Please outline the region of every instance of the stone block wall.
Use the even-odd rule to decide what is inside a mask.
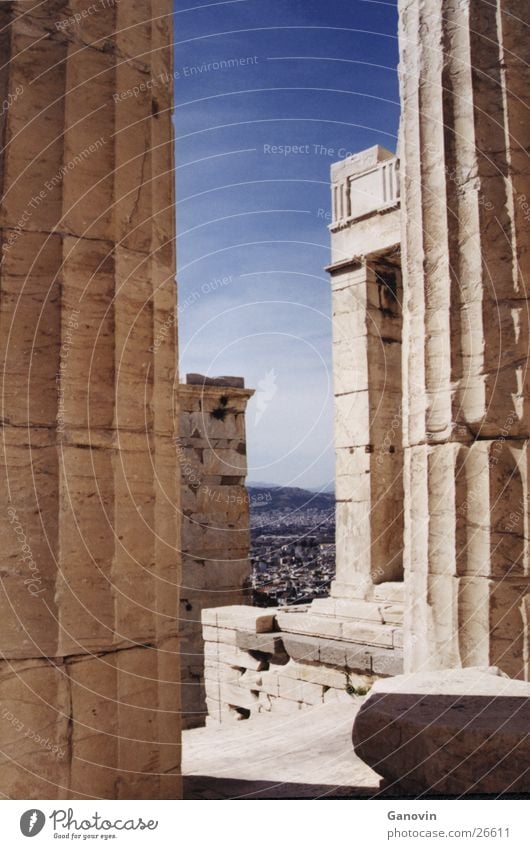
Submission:
[[[207,724],[225,723],[250,718],[260,713],[287,714],[318,704],[350,699],[366,694],[375,679],[399,674],[402,670],[401,628],[392,622],[392,613],[384,602],[380,603],[379,620],[375,621],[372,605],[367,604],[364,610],[361,601],[355,612],[357,619],[348,623],[327,612],[318,617],[309,606],[263,609],[246,606],[236,606],[202,610],[205,665],[205,683],[208,712]]]
[[[183,565],[180,610],[182,697],[182,720],[184,728],[196,727],[205,723],[206,706],[204,683],[204,648],[201,630],[201,611],[205,608],[244,603],[248,598],[250,533],[249,499],[245,484],[247,468],[245,425],[245,410],[253,391],[244,388],[243,378],[206,378],[200,375],[187,375],[187,382],[179,387],[180,409],[179,435],[176,446],[181,476]]]

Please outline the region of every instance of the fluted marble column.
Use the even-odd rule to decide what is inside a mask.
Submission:
[[[0,9],[2,56],[10,58],[0,77],[3,128],[0,167],[3,198],[0,216],[2,240],[0,327],[2,373],[3,473],[0,513],[3,554],[0,601],[0,793],[11,798],[171,798],[179,795],[179,677],[177,631],[179,571],[178,464],[174,441],[173,388],[176,362],[172,110],[172,4],[168,1],[50,0],[44,4],[4,3]]]
[[[529,164],[525,148],[528,138],[528,111],[523,100],[526,34],[518,3],[450,0],[400,0],[400,28],[402,115],[402,204],[403,208],[405,464],[406,663],[409,669],[495,664],[515,678],[528,675],[528,595],[530,519],[528,509],[530,416],[528,374],[529,318],[527,293]]]

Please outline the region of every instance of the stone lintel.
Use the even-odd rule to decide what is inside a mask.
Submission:
[[[324,270],[334,276],[348,269],[358,269],[362,267],[365,262],[371,263],[378,262],[400,266],[400,242],[395,243],[384,247],[379,250],[374,250],[364,254],[359,254],[343,260],[336,262],[324,267]]]
[[[179,384],[179,388],[178,392],[181,405],[185,411],[186,407],[187,399],[201,397],[212,398],[218,396],[224,389],[229,397],[239,399],[248,400],[255,394],[255,390],[223,383],[215,384],[188,384]]]

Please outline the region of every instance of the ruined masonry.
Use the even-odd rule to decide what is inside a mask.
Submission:
[[[365,693],[376,677],[398,675],[403,669],[403,458],[401,432],[401,317],[402,289],[400,253],[399,164],[394,154],[376,146],[332,166],[332,285],[335,406],[337,569],[329,598],[315,600],[309,605],[263,611],[240,605],[203,612],[208,723],[235,721],[263,712],[284,713]]]
[[[250,531],[249,498],[245,485],[247,470],[245,426],[245,412],[248,401],[255,391],[244,388],[244,379],[235,377],[208,378],[201,375],[187,375],[187,383],[179,385],[180,425],[177,451],[180,465],[182,509],[182,582],[179,614],[182,688],[182,727],[189,728],[204,725],[206,711],[204,676],[204,646],[201,623],[201,613],[204,608],[241,604],[248,602]]]
[[[1,488],[2,586],[0,596],[0,749],[2,753],[0,793],[7,798],[68,799],[97,798],[177,798],[180,793],[180,680],[177,633],[180,568],[179,517],[179,466],[175,446],[173,399],[176,363],[172,97],[172,4],[167,0],[102,4],[92,15],[89,0],[47,0],[45,4],[3,3],[0,7],[1,56],[9,59],[0,76],[1,102],[16,94],[2,118],[0,320],[4,484]],[[151,94],[116,101],[113,96],[160,74],[169,81]]]

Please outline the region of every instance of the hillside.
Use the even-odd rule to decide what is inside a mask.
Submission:
[[[262,486],[248,485],[248,491],[252,510],[266,508],[267,510],[284,509],[297,510],[301,508],[310,509],[333,510],[335,502],[334,493],[326,492],[317,493],[296,487]]]

